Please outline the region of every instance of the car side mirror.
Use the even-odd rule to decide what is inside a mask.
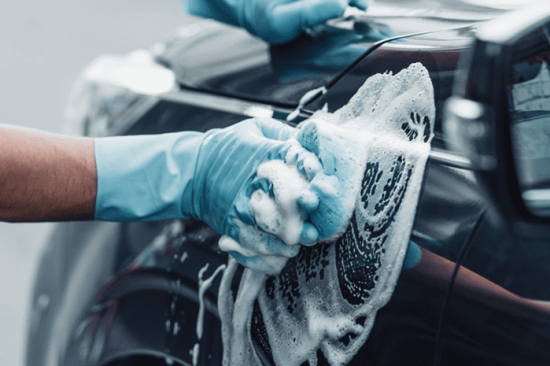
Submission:
[[[480,26],[473,47],[463,60],[462,74],[457,75],[454,94],[446,103],[443,126],[446,140],[452,149],[460,153],[469,160],[481,184],[494,204],[509,223],[513,232],[522,236],[550,236],[550,3],[543,0]]]

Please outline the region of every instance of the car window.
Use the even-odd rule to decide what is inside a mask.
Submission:
[[[511,70],[509,92],[509,106],[514,158],[521,188],[527,192],[532,189],[539,189],[548,187],[550,179],[550,174],[547,168],[550,160],[550,133],[548,126],[550,115],[550,72],[549,68],[550,56],[549,29],[545,27],[537,30],[533,36],[525,37],[520,44],[516,46]]]

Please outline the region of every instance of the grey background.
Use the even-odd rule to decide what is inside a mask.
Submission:
[[[0,123],[16,124],[56,132],[62,132],[64,107],[73,82],[82,68],[96,56],[106,53],[125,53],[138,48],[146,48],[170,35],[180,25],[188,19],[177,0],[5,0],[0,3]],[[18,366],[23,365],[27,310],[37,261],[42,246],[51,229],[51,224],[16,224],[0,223],[0,361],[2,365]]]

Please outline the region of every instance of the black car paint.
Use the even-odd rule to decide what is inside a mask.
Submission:
[[[53,359],[60,365],[138,365],[142,355],[151,364],[192,364],[190,352],[197,340],[195,330],[198,307],[198,270],[210,262],[206,277],[226,261],[226,255],[217,248],[218,235],[201,223],[191,220],[144,223],[67,223],[57,228],[41,261],[34,295],[28,346],[27,365],[42,365]],[[404,270],[389,304],[380,310],[369,338],[350,365],[432,364],[438,352],[444,365],[461,364],[543,365],[550,359],[550,317],[527,320],[517,315],[505,313],[460,292],[447,293],[449,282],[438,283],[423,280]],[[413,62],[420,61],[428,68],[434,84],[437,113],[435,146],[444,148],[440,112],[443,101],[450,95],[459,56],[468,48],[471,29],[463,26],[458,30],[420,35],[374,46],[374,42],[366,42],[359,62],[344,74],[326,68],[304,79],[280,83],[276,73],[265,79],[238,63],[248,51],[264,53],[259,59],[270,61],[269,52],[276,52],[280,63],[284,49],[271,50],[243,32],[230,45],[207,31],[200,40],[192,39],[197,48],[172,44],[161,62],[176,68],[190,58],[204,59],[202,52],[210,50],[240,50],[241,55],[219,52],[223,60],[234,60],[235,69],[228,68],[215,77],[205,72],[199,79],[185,78],[194,72],[179,72],[178,79],[184,87],[267,103],[283,108],[296,108],[300,96],[313,87],[330,84],[329,92],[304,107],[312,112],[327,103],[331,112],[346,103],[368,76],[389,70],[396,73]],[[412,238],[424,248],[456,263],[464,248],[468,248],[464,263],[467,268],[518,295],[541,300],[550,300],[550,265],[550,244],[548,240],[521,240],[512,236],[504,221],[486,199],[471,172],[429,161],[415,220]],[[128,130],[127,134],[159,133],[186,130],[202,131],[235,123],[246,117],[170,101],[161,101]],[[201,340],[200,365],[221,364],[221,332],[216,306],[218,279],[206,295],[205,334]],[[269,355],[259,341],[258,348],[269,365]],[[261,326],[256,326],[254,337],[261,340]],[[168,235],[159,245],[152,245],[161,235]],[[176,332],[173,327],[177,318],[182,329]],[[263,70],[277,71],[264,63]],[[170,227],[184,228],[171,234]],[[189,257],[181,262],[185,251]],[[440,316],[446,309],[448,318]],[[450,299],[448,310],[443,306]]]

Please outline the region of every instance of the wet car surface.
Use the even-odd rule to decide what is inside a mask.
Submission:
[[[460,58],[470,46],[476,22],[496,16],[500,11],[469,5],[459,13],[445,2],[440,8],[415,15],[344,19],[284,46],[271,47],[241,31],[201,19],[183,28],[156,53],[156,62],[173,71],[179,89],[153,98],[147,97],[149,108],[128,114],[137,104],[128,103],[120,112],[106,111],[110,118],[99,130],[93,118],[84,118],[82,129],[92,135],[161,133],[187,130],[204,131],[216,127],[225,127],[250,116],[269,116],[284,120],[298,108],[297,124],[325,105],[332,112],[345,104],[369,76],[390,71],[395,74],[417,61],[428,69],[434,88],[436,112],[431,156],[426,168],[411,238],[424,249],[424,260],[419,266],[402,272],[389,303],[378,312],[371,333],[349,365],[440,364],[544,365],[550,358],[550,291],[548,285],[550,278],[550,239],[516,239],[498,211],[488,201],[467,162],[447,151],[441,127],[443,103],[451,95]],[[28,365],[120,365],[193,364],[192,348],[200,343],[199,365],[217,365],[222,363],[221,325],[217,308],[219,277],[201,299],[198,292],[199,272],[208,264],[204,274],[207,278],[228,259],[216,244],[220,236],[205,225],[192,219],[144,223],[72,223],[59,225],[40,264],[34,298],[28,352]],[[262,315],[256,305],[252,321],[251,335],[257,352],[265,365],[275,364]],[[322,269],[323,245],[303,251],[281,274],[291,293],[299,292],[292,276],[293,266],[317,260],[317,268]],[[323,86],[328,90],[302,106],[299,101],[306,92]],[[203,337],[199,341],[195,330],[201,303],[205,310]],[[352,305],[358,299],[355,291],[343,295]],[[316,353],[320,365],[329,364],[321,349]],[[353,340],[353,333],[338,340],[344,347]],[[109,109],[109,96],[95,106]],[[235,294],[239,285],[240,271],[232,282]],[[399,9],[399,1],[389,4]]]

